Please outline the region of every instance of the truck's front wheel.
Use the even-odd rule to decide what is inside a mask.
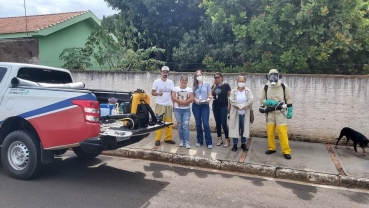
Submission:
[[[28,131],[24,130],[19,130],[13,132],[6,136],[1,148],[1,158],[4,169],[7,174],[11,177],[24,180],[32,177],[36,175],[39,171],[41,165],[40,158],[40,149],[39,142],[36,136],[32,133]]]
[[[78,147],[74,147],[73,150],[76,155],[80,158],[85,159],[92,159],[100,155],[103,152],[89,153],[85,152],[79,145]]]

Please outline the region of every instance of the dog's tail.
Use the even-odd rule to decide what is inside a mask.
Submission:
[[[337,141],[336,146],[338,143],[340,139],[341,141],[341,139],[344,135],[343,129],[342,129],[338,138],[336,138]]]
[[[344,135],[344,130],[343,128],[340,132],[340,134],[338,138],[337,139],[337,140],[342,138]]]

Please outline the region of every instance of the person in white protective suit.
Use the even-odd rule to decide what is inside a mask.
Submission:
[[[282,152],[286,159],[291,159],[291,149],[289,145],[287,119],[292,119],[293,110],[290,92],[290,90],[288,86],[280,80],[281,74],[275,69],[271,69],[266,76],[268,80],[267,84],[260,92],[260,103],[267,107],[271,107],[284,106],[279,109],[274,110],[266,113],[266,126],[268,142],[268,149],[265,153],[269,155],[276,152],[275,131],[277,130],[278,135]]]

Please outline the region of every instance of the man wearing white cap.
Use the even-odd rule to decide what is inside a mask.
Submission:
[[[156,97],[155,106],[155,113],[161,116],[164,112],[164,122],[172,122],[172,112],[173,110],[171,97],[171,93],[174,87],[174,84],[172,80],[168,79],[169,70],[169,66],[163,66],[161,69],[161,78],[158,79],[154,81],[151,94]],[[165,133],[164,142],[171,144],[175,144],[175,141],[172,140],[173,135],[172,134],[172,125],[168,126],[170,127],[165,128]],[[162,133],[162,129],[156,131],[155,144],[156,146],[160,146],[160,144]]]

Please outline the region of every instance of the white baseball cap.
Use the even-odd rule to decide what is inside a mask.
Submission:
[[[161,69],[161,71],[169,71],[169,67],[167,66],[163,66]]]

